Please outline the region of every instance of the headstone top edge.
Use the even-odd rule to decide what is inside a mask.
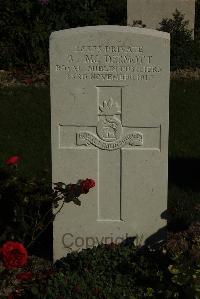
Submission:
[[[143,35],[156,37],[170,40],[170,35],[169,33],[156,30],[152,29],[141,28],[129,26],[109,25],[99,25],[97,26],[89,26],[73,28],[56,31],[52,32],[50,36],[50,40],[56,38],[62,38],[72,34],[88,32],[93,32],[98,33],[99,31],[106,32],[112,32],[140,34]]]

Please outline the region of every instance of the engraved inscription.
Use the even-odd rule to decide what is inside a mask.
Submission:
[[[82,45],[71,47],[66,53],[65,63],[61,65],[56,63],[55,68],[56,72],[64,72],[66,80],[91,80],[114,81],[125,81],[129,80],[136,81],[148,81],[157,78],[162,71],[162,68],[156,64],[155,59],[152,54],[147,51],[143,45],[123,45],[119,46],[111,45]]]
[[[91,144],[98,148],[103,150],[107,150],[111,151],[113,150],[117,150],[121,148],[125,145],[128,144],[132,146],[142,146],[143,144],[143,134],[139,132],[134,132],[123,137],[121,139],[114,142],[109,142],[103,141],[93,134],[89,132],[81,132],[77,133],[77,145],[84,145],[86,146]]]
[[[84,46],[76,46],[75,49],[76,52],[92,52],[96,51],[98,53],[142,53],[144,52],[143,47],[144,46],[113,46],[115,45],[105,46],[98,45],[90,46],[86,46],[82,45]]]

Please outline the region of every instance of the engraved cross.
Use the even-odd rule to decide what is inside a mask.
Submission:
[[[160,127],[148,127],[136,128],[133,126],[124,126],[122,122],[122,115],[123,97],[122,95],[123,87],[117,86],[102,86],[97,88],[97,101],[98,121],[95,127],[76,127],[76,144],[78,148],[82,148],[89,151],[96,149],[98,160],[98,212],[97,221],[123,221],[122,196],[122,187],[123,155],[124,151],[133,151],[137,149],[160,149]],[[60,131],[60,146],[62,149],[62,134]],[[61,126],[62,132],[69,126]]]

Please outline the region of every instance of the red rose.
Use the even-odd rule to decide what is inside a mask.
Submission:
[[[12,156],[8,158],[5,162],[5,164],[10,166],[11,165],[17,165],[20,160],[20,157],[18,156]]]
[[[88,179],[88,178],[84,180],[83,180],[80,185],[81,187],[81,192],[86,194],[87,193],[89,192],[89,189],[94,187],[95,185],[95,181],[92,179]]]
[[[14,299],[14,296],[12,292],[10,295],[8,295],[7,299]]]
[[[27,264],[28,254],[22,243],[12,241],[8,241],[2,246],[1,255],[3,260],[4,266],[8,269],[10,269],[22,267]]]

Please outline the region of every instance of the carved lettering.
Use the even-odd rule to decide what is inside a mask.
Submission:
[[[86,63],[99,63],[99,56],[97,55],[86,55],[85,60]]]
[[[123,137],[119,140],[112,142],[107,142],[102,140],[93,134],[89,132],[80,132],[78,133],[77,134],[77,145],[83,145],[87,146],[89,145],[93,145],[98,148],[103,150],[107,150],[111,151],[113,150],[117,150],[121,148],[125,145],[128,144],[132,146],[142,146],[143,144],[143,134],[139,132],[134,132]]]
[[[125,81],[129,80],[138,81],[148,81],[153,79],[154,77],[154,75],[146,74],[140,74],[136,75],[132,74],[110,74],[106,73],[102,74],[97,73],[87,74],[74,73],[72,74],[68,73],[66,77],[67,80],[94,80],[113,81]]]
[[[84,45],[80,46],[76,46],[74,50],[76,51],[74,52],[80,52],[84,53],[88,52],[105,53],[143,53],[144,51],[143,46],[117,46],[112,45],[108,46],[94,45],[93,46],[89,45],[86,46]]]
[[[67,61],[68,63],[72,63],[74,60],[72,55],[68,55],[67,57]]]
[[[152,56],[140,56],[122,55],[106,55],[104,56],[105,60],[105,63],[110,63],[117,64],[122,63],[135,64],[142,63],[142,64],[146,62],[146,63],[150,63]]]
[[[154,64],[154,57],[145,51],[145,48],[141,45],[110,45],[78,45],[71,49],[66,55],[66,64],[56,64],[55,67],[56,72],[64,72],[66,80],[91,80],[114,81],[125,81],[129,80],[136,81],[147,81],[152,80],[162,72],[161,66]]]

